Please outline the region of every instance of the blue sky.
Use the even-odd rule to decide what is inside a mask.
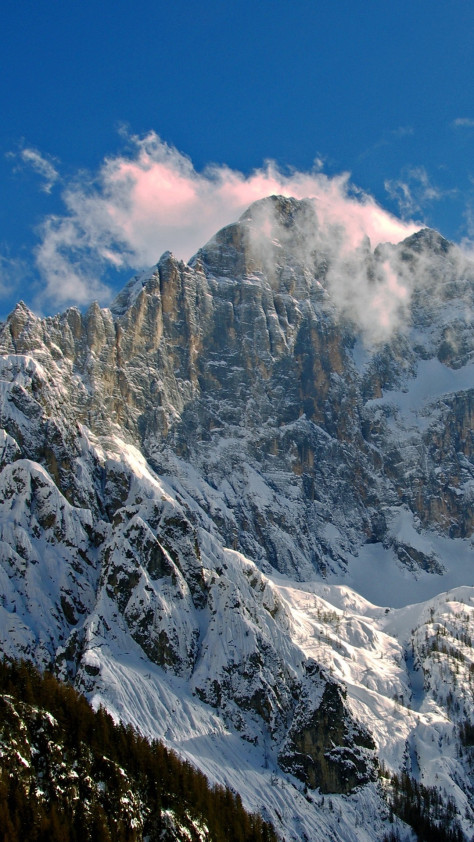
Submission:
[[[74,302],[83,307],[95,297],[104,303],[135,271],[152,264],[168,247],[185,260],[221,226],[234,220],[251,200],[266,191],[322,195],[330,212],[354,216],[355,201],[367,208],[377,204],[386,211],[395,237],[411,230],[409,223],[428,224],[468,248],[474,239],[474,3],[470,0],[405,0],[356,3],[345,0],[253,0],[148,2],[52,0],[7,0],[2,12],[0,95],[2,119],[0,126],[0,315],[4,317],[20,297],[39,312],[52,313]],[[406,226],[397,224],[388,214],[396,215]]]

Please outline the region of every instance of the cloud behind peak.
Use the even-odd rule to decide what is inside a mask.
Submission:
[[[105,303],[111,292],[103,279],[111,269],[134,271],[152,265],[165,250],[170,250],[179,258],[187,260],[221,227],[236,220],[252,202],[273,194],[314,199],[320,226],[340,226],[347,249],[356,249],[367,236],[374,247],[381,242],[397,242],[415,231],[419,226],[398,219],[381,208],[370,195],[354,188],[347,173],[331,178],[320,172],[318,162],[312,170],[283,172],[274,162],[268,161],[247,175],[223,165],[210,165],[201,171],[196,170],[190,158],[164,142],[154,131],[142,136],[130,136],[129,152],[106,158],[95,174],[80,174],[64,188],[62,196],[66,212],[45,218],[40,228],[40,241],[37,251],[37,263],[43,282],[41,300],[60,305],[71,303],[83,304],[95,297]]]

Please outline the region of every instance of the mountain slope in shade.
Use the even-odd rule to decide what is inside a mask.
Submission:
[[[153,270],[133,279],[107,311],[93,304],[84,315],[73,308],[53,318],[39,319],[20,303],[0,330],[1,423],[0,523],[2,595],[0,634],[3,652],[52,667],[92,699],[151,737],[159,736],[200,766],[212,780],[232,785],[250,809],[262,809],[288,839],[382,839],[390,816],[379,766],[407,773],[453,800],[466,834],[473,833],[471,752],[474,576],[472,534],[473,265],[435,232],[423,230],[397,246],[364,247],[348,254],[336,237],[322,236],[312,204],[274,197],[252,206],[239,222],[218,233],[186,267],[167,252]]]

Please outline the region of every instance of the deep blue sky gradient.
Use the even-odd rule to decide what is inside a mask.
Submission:
[[[30,284],[40,284],[33,267],[37,225],[50,213],[64,213],[60,189],[42,192],[38,175],[18,162],[18,150],[29,146],[54,159],[65,184],[83,169],[96,171],[105,156],[120,152],[125,143],[120,127],[140,136],[151,130],[191,158],[198,171],[213,161],[247,173],[271,157],[281,166],[307,170],[319,156],[328,175],[350,170],[354,182],[394,213],[401,211],[384,186],[385,181],[410,180],[410,173],[422,166],[438,197],[420,196],[417,217],[458,242],[470,233],[468,219],[474,200],[474,3],[470,0],[411,0],[350,2],[346,0],[240,0],[163,3],[159,0],[101,0],[38,0],[25,2],[5,0],[0,29],[1,72],[0,77],[0,253],[25,267],[4,301],[3,314],[14,299],[31,295]]]

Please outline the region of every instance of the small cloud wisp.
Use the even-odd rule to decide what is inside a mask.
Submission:
[[[401,214],[403,218],[421,213],[428,203],[441,200],[447,193],[439,188],[431,182],[426,169],[422,166],[404,169],[401,179],[385,180],[384,185],[385,189],[391,199],[397,203]]]
[[[464,118],[456,118],[451,125],[455,128],[474,128],[474,119],[472,118],[462,117]]]
[[[37,150],[33,148],[23,148],[18,154],[24,164],[28,165],[40,175],[44,181],[41,189],[46,193],[50,193],[54,185],[59,179],[59,174],[56,168],[51,161],[46,158]]]

